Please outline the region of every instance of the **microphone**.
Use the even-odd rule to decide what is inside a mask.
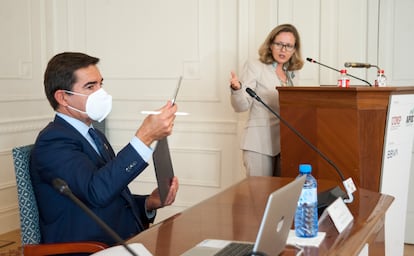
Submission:
[[[352,193],[356,190],[352,178],[345,180],[344,176],[337,166],[324,154],[297,130],[291,125],[275,111],[266,104],[251,88],[247,87],[246,92],[264,106],[303,141],[312,149],[334,168],[340,177],[347,192],[342,191],[337,185],[335,188],[319,193],[318,194],[318,210],[319,214],[328,206],[339,197],[342,197],[345,203],[353,203],[353,197]],[[347,194],[348,198],[344,198]]]
[[[345,67],[360,68],[370,68],[371,66],[371,64],[366,63],[350,62],[345,62],[344,65]]]
[[[379,66],[367,63],[350,62],[345,62],[344,65],[345,67],[358,68],[365,68],[376,67],[378,72],[379,70],[380,72],[380,70]]]
[[[307,59],[306,57],[306,60],[312,63],[316,63],[317,64],[328,68],[340,73],[341,71],[332,67],[326,65],[316,61],[316,60],[313,59],[308,57]],[[348,73],[346,75],[350,77],[354,78],[363,82],[367,84],[371,87],[372,87],[372,84],[365,80],[352,75]]]
[[[74,195],[65,181],[59,178],[55,178],[52,182],[54,188],[60,193],[68,197],[77,205],[89,215],[93,220],[113,238],[116,242],[121,244],[130,254],[134,256],[138,256],[122,239],[119,235],[115,232],[104,222],[92,211],[79,199]]]

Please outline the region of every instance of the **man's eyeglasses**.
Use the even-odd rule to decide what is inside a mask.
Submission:
[[[294,50],[295,49],[295,45],[280,43],[282,42],[273,42],[272,44],[274,45],[277,50],[281,50],[281,49],[285,48],[286,51],[290,52]]]

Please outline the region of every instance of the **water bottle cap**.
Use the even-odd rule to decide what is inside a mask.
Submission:
[[[311,165],[309,164],[300,164],[299,167],[299,172],[302,173],[311,173],[312,169]]]

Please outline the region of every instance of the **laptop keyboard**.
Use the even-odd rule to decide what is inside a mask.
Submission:
[[[215,254],[215,256],[244,256],[249,254],[253,249],[254,244],[244,243],[240,243],[232,242]]]

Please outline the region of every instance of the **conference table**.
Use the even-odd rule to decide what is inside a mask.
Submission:
[[[218,239],[248,241],[254,242],[259,228],[269,194],[290,182],[293,178],[269,177],[248,177],[213,196],[153,226],[127,241],[127,243],[142,243],[153,255],[168,256],[180,255],[205,239]],[[319,231],[326,232],[326,236],[319,247],[304,247],[304,255],[358,255],[362,251],[368,251],[370,255],[385,255],[384,229],[385,213],[395,198],[391,196],[363,189],[358,189],[354,194],[354,201],[347,205],[355,220],[341,233],[338,233],[329,215],[320,220]],[[337,185],[334,181],[326,180],[318,180],[318,191],[323,191]],[[282,255],[295,255],[299,250],[287,245]]]

